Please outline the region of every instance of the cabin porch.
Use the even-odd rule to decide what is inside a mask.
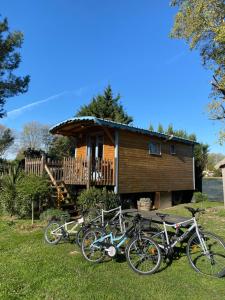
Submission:
[[[33,174],[41,176],[46,172],[50,177],[52,181],[59,182],[63,182],[69,185],[85,185],[88,187],[97,185],[104,186],[114,186],[114,161],[109,159],[101,159],[95,158],[91,159],[85,158],[66,157],[61,161],[46,159],[43,157],[41,158],[25,158],[25,172],[28,174]]]

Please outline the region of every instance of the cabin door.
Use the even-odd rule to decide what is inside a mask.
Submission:
[[[95,135],[97,136],[91,136],[90,139],[90,147],[91,157],[93,162],[98,160],[102,160],[103,156],[103,136]]]

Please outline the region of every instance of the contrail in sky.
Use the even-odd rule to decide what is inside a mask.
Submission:
[[[186,51],[182,51],[178,53],[171,57],[167,59],[165,63],[168,64],[168,65],[173,63],[177,61],[181,58],[186,55]]]
[[[59,93],[51,96],[47,98],[37,101],[31,103],[16,109],[12,110],[7,113],[7,117],[13,118],[21,114],[25,111],[33,107],[38,106],[43,103],[45,103],[58,98],[61,96],[62,96],[67,93],[68,93],[68,91],[64,91],[64,92]]]

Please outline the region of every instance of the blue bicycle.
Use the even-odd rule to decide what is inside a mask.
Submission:
[[[99,228],[95,228],[90,230],[85,233],[82,243],[82,253],[85,259],[93,263],[99,263],[103,261],[107,256],[114,259],[118,252],[123,253],[125,248],[126,259],[130,267],[136,272],[143,275],[148,275],[156,272],[160,266],[161,260],[161,252],[159,247],[156,242],[142,234],[141,216],[138,213],[134,218],[131,226],[122,234],[117,236],[112,232],[107,234],[103,229]]]

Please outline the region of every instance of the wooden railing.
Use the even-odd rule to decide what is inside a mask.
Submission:
[[[39,176],[41,176],[43,174],[44,170],[44,163],[45,163],[43,158],[35,158],[29,159],[31,158],[25,158],[25,173],[28,174],[33,174]]]
[[[67,184],[76,184],[83,185],[87,184],[88,176],[87,160],[82,158],[64,158],[63,162],[64,176],[64,182]]]
[[[114,162],[111,160],[105,160],[97,159],[89,161],[83,158],[64,158],[63,161],[48,160],[46,161],[42,158],[29,159],[27,157],[25,160],[25,172],[28,174],[35,174],[40,176],[44,173],[45,169],[45,165],[47,166],[56,181],[63,181],[67,184],[82,185],[114,185]]]
[[[63,165],[63,161],[55,160],[49,160],[49,158],[46,162],[46,164],[53,177],[56,181],[62,181],[64,178],[64,172]]]
[[[100,159],[92,161],[91,168],[91,183],[95,185],[113,185],[114,181],[114,170],[113,165],[114,167],[113,161],[109,160],[101,160]]]

